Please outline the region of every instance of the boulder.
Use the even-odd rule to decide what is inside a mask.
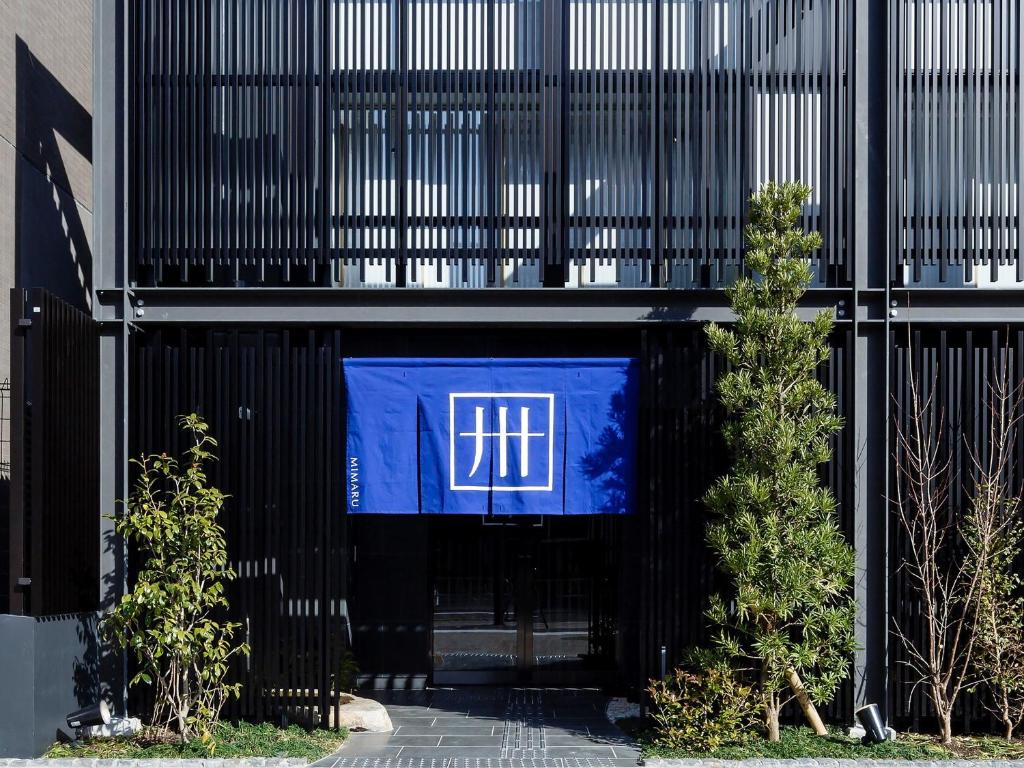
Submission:
[[[619,698],[613,697],[608,700],[605,709],[605,715],[607,720],[614,723],[621,719],[628,718],[635,718],[640,716],[640,707],[639,703],[631,702],[624,698]]]
[[[377,701],[348,694],[343,694],[340,698],[340,706],[330,708],[329,725],[333,728],[342,726],[347,728],[351,731],[374,732],[389,732],[393,730],[393,726],[385,707]]]

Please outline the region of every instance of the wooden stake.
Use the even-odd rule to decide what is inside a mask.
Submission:
[[[802,710],[809,724],[818,736],[826,736],[828,732],[815,707],[809,698],[801,680],[795,669],[789,668],[786,673],[786,678],[789,685],[795,695]]]

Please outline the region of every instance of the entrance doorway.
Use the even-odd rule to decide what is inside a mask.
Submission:
[[[617,636],[618,549],[615,545],[618,519],[610,516],[579,516],[492,518],[439,516],[431,520],[432,564],[432,639],[433,683],[438,684],[484,684],[525,683],[545,685],[601,685],[614,677]]]

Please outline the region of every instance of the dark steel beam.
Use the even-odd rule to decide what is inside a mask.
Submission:
[[[731,321],[733,317],[723,291],[620,288],[594,289],[432,289],[412,288],[374,289],[284,288],[139,288],[129,291],[97,289],[93,316],[104,325],[126,321],[141,326],[154,323],[209,324],[374,324],[500,325],[581,324],[614,325],[642,323]],[[883,325],[887,322],[952,325],[1024,322],[1024,291],[989,289],[890,289],[866,286],[854,289],[815,288],[807,292],[799,314],[808,320],[822,309],[832,309],[838,324],[854,321],[862,325]]]
[[[379,325],[429,323],[434,325],[567,324],[617,325],[641,323],[731,321],[733,317],[723,291],[633,289],[313,289],[249,288],[245,289],[136,289],[132,294],[132,322],[140,326],[153,323],[199,324],[336,324]],[[848,292],[823,289],[809,292],[800,315],[809,320],[822,309],[833,310],[843,322]],[[116,315],[113,305],[98,315]],[[113,294],[100,296],[106,302],[117,301]]]
[[[891,290],[889,313],[891,322],[922,324],[960,325],[967,324],[992,324],[1003,325],[1024,322],[1024,288],[993,289],[949,288]]]

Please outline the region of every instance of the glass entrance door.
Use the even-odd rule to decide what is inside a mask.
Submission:
[[[433,673],[434,684],[501,683],[583,684],[600,682],[614,667],[616,624],[616,561],[605,535],[615,521],[594,517],[564,517],[498,520],[475,518],[439,517],[432,521]]]
[[[435,683],[480,683],[513,681],[516,677],[522,655],[516,588],[518,576],[515,544],[476,518],[439,518],[431,521],[433,601],[433,670]]]

